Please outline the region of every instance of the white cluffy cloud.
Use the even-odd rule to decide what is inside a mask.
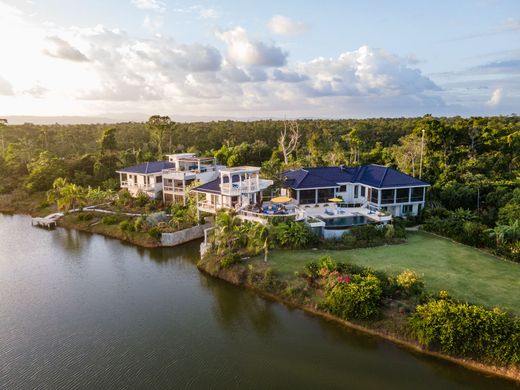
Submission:
[[[217,31],[216,36],[227,45],[227,53],[229,61],[236,64],[249,65],[276,66],[281,66],[285,65],[288,54],[278,47],[272,44],[266,44],[260,41],[255,41],[250,39],[245,29],[239,26],[233,29],[224,31]]]
[[[158,0],[131,0],[131,3],[136,7],[141,9],[152,10],[163,12],[166,8],[164,3],[162,1]]]
[[[295,21],[287,17],[280,15],[275,15],[269,20],[268,25],[269,29],[273,34],[282,35],[287,35],[300,34],[306,32],[310,29],[309,25],[307,23]]]
[[[503,89],[501,88],[496,88],[492,93],[488,101],[487,102],[488,105],[494,107],[498,106],[501,102],[503,97]]]

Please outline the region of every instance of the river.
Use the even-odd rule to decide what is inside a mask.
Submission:
[[[260,298],[247,291],[201,274],[195,266],[198,255],[198,242],[176,248],[142,249],[108,238],[60,228],[52,231],[31,227],[30,217],[0,215],[0,389],[23,389],[194,388],[249,388],[454,389],[519,389],[513,382],[486,376],[445,361],[411,352],[380,339],[355,332],[326,321]]]

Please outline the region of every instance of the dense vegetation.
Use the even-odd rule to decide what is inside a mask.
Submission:
[[[5,126],[0,121],[0,171],[2,175],[0,193],[47,191],[57,177],[63,177],[76,185],[116,189],[118,183],[113,170],[119,167],[157,159],[165,152],[194,151],[217,156],[220,163],[229,165],[250,164],[262,166],[264,175],[280,183],[282,169],[297,166],[380,164],[393,166],[433,184],[428,196],[429,211],[424,212],[428,229],[469,244],[488,248],[500,255],[518,261],[520,256],[520,221],[520,193],[518,187],[520,180],[520,121],[518,116],[459,118],[435,118],[428,115],[420,118],[345,120],[300,120],[287,126],[281,121],[175,123],[167,117],[154,116],[146,123],[123,123],[109,126],[103,125],[33,125]],[[424,149],[421,160],[421,138],[424,133]]]

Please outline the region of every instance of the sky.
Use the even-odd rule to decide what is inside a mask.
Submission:
[[[508,115],[520,112],[520,0],[395,1],[291,1],[263,1],[83,0],[0,0],[0,117],[13,115],[106,117],[130,120],[144,120],[152,114],[168,115],[174,119],[201,118],[217,119],[290,118],[348,118],[438,115]]]

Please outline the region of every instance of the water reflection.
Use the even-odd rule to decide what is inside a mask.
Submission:
[[[231,330],[250,324],[259,335],[266,336],[272,335],[275,330],[280,330],[282,326],[275,313],[273,303],[253,295],[248,291],[243,289],[209,277],[205,276],[200,278],[201,286],[210,291],[214,299],[213,311],[215,317],[218,322],[224,329]]]

